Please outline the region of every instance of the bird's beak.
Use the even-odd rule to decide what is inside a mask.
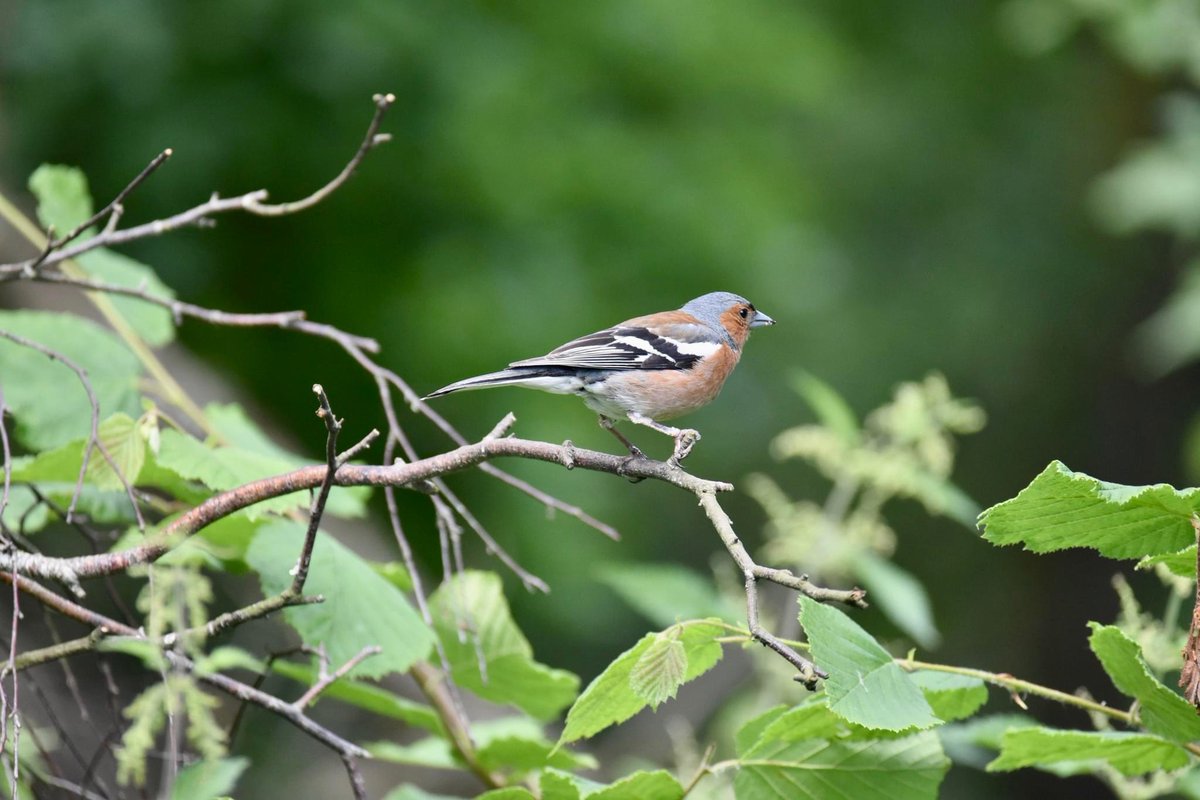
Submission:
[[[756,310],[755,315],[752,320],[749,327],[754,328],[768,326],[775,324],[775,320],[764,313]]]

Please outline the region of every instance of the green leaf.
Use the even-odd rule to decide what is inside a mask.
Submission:
[[[146,444],[136,421],[127,415],[120,412],[103,421],[98,428],[98,436],[120,473],[116,472],[100,452],[94,452],[89,462],[87,477],[90,483],[102,490],[123,490],[122,475],[131,486],[136,483],[146,459]]]
[[[445,732],[437,714],[431,707],[396,694],[380,687],[352,680],[339,680],[323,691],[317,701],[327,698],[334,698],[376,714],[398,720],[440,734]],[[319,678],[317,670],[313,666],[277,660],[272,665],[272,671],[308,686],[315,685]]]
[[[542,773],[540,784],[543,800],[680,800],[683,796],[683,788],[675,778],[665,771],[637,771],[608,786],[555,770],[548,770]]]
[[[28,486],[12,485],[9,493],[8,502],[3,511],[0,521],[7,528],[27,535],[37,532],[46,526],[50,520],[49,509],[40,501]],[[14,465],[18,461],[14,458]]]
[[[476,800],[537,800],[535,796],[528,790],[522,787],[507,787],[489,791],[477,796]]]
[[[933,619],[932,607],[924,587],[913,575],[889,561],[864,550],[855,554],[852,564],[856,577],[868,591],[869,597],[897,627],[923,648],[932,648],[937,646],[941,638]]]
[[[535,770],[550,768],[570,770],[597,768],[596,760],[589,755],[558,748],[546,738],[541,726],[530,717],[506,717],[471,725],[472,738],[477,744],[477,755],[481,763],[489,769],[522,774]]]
[[[1158,770],[1171,770],[1180,768],[1189,762],[1189,755],[1182,747],[1152,735],[1124,732],[1061,731],[1041,727],[1007,731],[1003,736],[1000,756],[986,767],[988,771],[1009,771],[1025,767],[1049,765],[1064,762],[1105,761],[1126,776],[1139,775]]]
[[[969,717],[981,708],[988,699],[988,691],[983,681],[977,678],[949,673],[921,670],[909,675],[921,690],[936,716],[943,721],[954,721]]]
[[[774,722],[788,712],[788,707],[784,705],[779,705],[754,717],[742,725],[735,734],[735,750],[739,756],[743,755],[757,743],[765,730]]]
[[[379,562],[371,561],[371,566],[377,573],[402,591],[408,592],[414,588],[412,578],[407,569],[402,563],[397,561]]]
[[[245,562],[246,552],[259,528],[264,522],[260,520],[252,520],[245,512],[238,512],[222,518],[200,530],[192,539],[202,539],[206,545],[206,550],[220,560],[224,569],[234,573],[242,573],[247,571],[248,567]]]
[[[546,768],[571,769],[594,769],[597,765],[593,757],[556,748],[545,736],[540,725],[529,717],[505,717],[471,725],[471,738],[475,742],[477,759],[487,770],[503,772],[511,777]],[[374,742],[367,747],[374,755],[383,760],[444,769],[461,769],[463,764],[446,739],[439,736],[427,738],[408,745],[400,745],[389,742]]]
[[[1195,710],[1181,695],[1164,685],[1150,672],[1143,659],[1140,646],[1116,626],[1105,626],[1091,622],[1090,646],[1118,690],[1140,703],[1140,722],[1148,730],[1172,741],[1184,743],[1200,739],[1200,718]]]
[[[846,444],[853,445],[858,444],[861,438],[860,424],[853,410],[840,394],[829,384],[808,372],[799,370],[792,373],[791,378],[792,386],[811,408],[821,424],[839,436]]]
[[[683,643],[679,640],[680,632],[678,628],[672,628],[659,634],[634,665],[630,675],[630,689],[654,710],[662,703],[669,699],[673,699],[683,682],[688,659]]]
[[[939,722],[919,688],[887,652],[861,627],[842,612],[806,597],[800,597],[801,620],[811,645],[811,653],[816,663],[831,674],[824,684],[829,706],[841,718],[867,728],[897,731],[913,728],[928,728]]]
[[[1004,734],[1008,731],[1039,727],[1037,722],[1031,718],[1020,714],[1008,713],[983,716],[966,721],[948,724],[936,730],[942,741],[943,747],[954,763],[984,769],[999,751]]]
[[[1151,569],[1156,565],[1161,563],[1173,574],[1184,578],[1195,579],[1197,575],[1197,545],[1193,544],[1179,551],[1144,557],[1138,562],[1135,568],[1139,570]]]
[[[548,719],[556,715],[576,697],[579,682],[576,676],[563,670],[552,669],[534,660],[532,648],[513,620],[498,575],[477,571],[464,571],[439,587],[429,599],[431,613],[455,682],[486,700],[514,705],[538,719]],[[480,672],[481,659],[486,672]]]
[[[818,697],[814,697],[778,716],[762,726],[757,738],[744,749],[744,755],[754,752],[756,748],[773,743],[785,743],[808,739],[831,739],[851,737],[854,733],[854,729],[834,713]],[[876,738],[873,734],[861,738]],[[867,730],[859,727],[859,731]]]
[[[1055,460],[1027,487],[1014,498],[993,506],[980,515],[979,524],[985,529],[984,538],[999,546],[1020,543],[1033,552],[1048,552],[1074,547],[1094,548],[1107,557],[1128,559],[1176,552],[1194,543],[1195,535],[1189,520],[1200,504],[1200,489],[1177,490],[1166,484],[1147,486],[1126,486],[1104,482],[1070,469]]]
[[[620,655],[598,676],[591,682],[568,712],[565,728],[559,740],[560,745],[589,737],[610,726],[627,720],[647,705],[647,700],[633,689],[632,674],[639,661],[659,638],[660,634],[650,632],[633,647]],[[726,632],[718,619],[677,623],[679,639],[687,659],[683,679],[684,683],[695,679],[715,665],[722,657],[722,647],[716,640]]]
[[[264,662],[239,647],[231,646],[220,646],[196,660],[195,672],[200,675],[211,674],[233,669],[242,669],[261,674],[265,668]]]
[[[53,227],[56,237],[63,236],[91,217],[94,210],[86,176],[80,169],[63,165],[41,164],[30,177],[27,185],[38,201],[37,217],[45,228]],[[81,235],[80,240],[90,239],[90,232]]]
[[[114,652],[132,656],[140,660],[147,669],[157,671],[164,669],[166,663],[161,649],[157,644],[141,638],[110,636],[99,640],[96,645],[97,650],[103,652]]]
[[[0,338],[0,375],[4,376],[5,399],[14,416],[16,437],[31,450],[46,450],[76,439],[85,439],[90,431],[91,407],[82,383],[68,367],[36,351]],[[100,407],[101,419],[121,411],[134,416],[140,413],[137,389],[140,364],[118,339],[94,323],[72,315],[35,311],[0,311],[0,328],[34,341],[68,358],[86,371]]]
[[[351,671],[352,676],[377,678],[392,672],[404,672],[415,662],[427,657],[434,642],[433,635],[402,593],[375,572],[366,561],[336,541],[326,531],[318,531],[304,593],[323,595],[324,603],[287,608],[283,616],[297,631],[305,643],[315,646],[322,643],[332,664],[339,667],[366,646],[379,645],[383,652],[366,659]],[[277,594],[292,583],[290,572],[297,562],[305,538],[305,527],[291,520],[276,520],[261,526],[246,554],[247,563],[259,573],[265,595]]]
[[[391,790],[388,794],[384,796],[383,800],[462,800],[456,796],[430,793],[419,787],[409,784],[404,784]]]
[[[298,458],[280,458],[230,446],[210,447],[190,436],[169,429],[162,431],[158,464],[190,480],[195,480],[216,491],[226,491],[256,480],[281,474],[303,466],[306,462]],[[331,492],[326,508],[327,513],[339,516],[361,516],[365,511],[364,501],[370,491],[364,487],[337,487]],[[245,510],[251,519],[258,519],[271,512],[286,512],[297,508],[308,509],[310,502],[309,492],[295,492],[253,505]]]
[[[189,765],[180,771],[172,788],[170,800],[211,800],[231,793],[243,771],[249,766],[250,759],[242,757],[200,761]]]
[[[81,255],[77,260],[88,276],[105,283],[141,290],[150,295],[170,300],[175,298],[174,292],[165,285],[151,267],[113,251],[101,248]],[[112,294],[108,294],[108,299],[139,336],[153,347],[161,347],[171,342],[175,335],[175,325],[170,311],[164,307],[135,298]]]
[[[739,759],[740,767],[733,783],[737,800],[793,800],[800,797],[827,800],[933,800],[950,763],[942,751],[937,735],[931,731],[898,738],[827,740],[818,738],[766,739]]]
[[[656,624],[668,627],[679,620],[715,617],[736,618],[739,612],[734,611],[716,590],[713,581],[677,564],[607,564],[598,570],[597,578],[611,588],[631,607]]]
[[[429,737],[410,744],[399,744],[387,741],[368,742],[365,747],[375,759],[396,763],[429,768],[450,770],[459,769],[462,765],[448,742],[444,739],[437,737]]]

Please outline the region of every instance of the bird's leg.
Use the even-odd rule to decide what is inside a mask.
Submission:
[[[603,415],[599,415],[599,422],[600,426],[611,433],[623,443],[628,449],[631,455],[623,462],[619,470],[619,474],[624,475],[624,467],[631,461],[635,459],[645,458],[644,453],[615,428],[615,422],[610,418]],[[637,477],[629,479],[633,483],[637,483],[644,479]]]
[[[691,429],[681,429],[664,425],[636,412],[629,412],[628,417],[631,422],[651,428],[671,437],[675,440],[674,452],[668,463],[678,467],[680,461],[686,458],[701,437],[698,431]]]
[[[645,458],[644,453],[617,429],[616,429],[614,420],[604,415],[599,415],[599,424],[604,430],[608,431],[620,441],[629,451],[634,458]]]

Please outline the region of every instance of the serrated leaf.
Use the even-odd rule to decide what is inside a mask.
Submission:
[[[737,800],[793,800],[800,797],[828,800],[934,800],[950,763],[943,753],[936,734],[929,731],[899,738],[832,740],[805,738],[792,741],[771,740],[764,742],[742,757],[734,785]]]
[[[318,698],[317,703],[326,698],[334,698],[376,714],[398,720],[440,734],[444,734],[444,728],[436,712],[430,707],[377,686],[352,680],[341,680],[327,687]],[[308,686],[315,685],[319,678],[317,670],[311,666],[277,659],[272,665],[272,671]]]
[[[94,452],[90,461],[87,474],[88,481],[101,490],[123,490],[122,476],[131,485],[136,483],[146,459],[146,444],[135,420],[122,412],[104,420],[98,427],[98,437],[119,471],[119,475],[100,452]]]
[[[76,260],[89,276],[102,282],[143,291],[147,294],[169,300],[174,300],[174,292],[163,283],[152,268],[133,259],[113,251],[101,248],[81,255]],[[154,347],[161,347],[173,341],[175,334],[175,325],[170,311],[162,306],[131,297],[114,294],[106,295],[114,307],[144,341]]]
[[[1105,761],[1126,776],[1139,775],[1158,770],[1172,770],[1186,765],[1189,760],[1188,752],[1178,745],[1155,736],[1137,733],[1104,731],[1100,732],[1055,730],[1046,728],[1030,728],[1006,732],[1002,738],[1000,756],[986,767],[988,771],[1009,771],[1025,767],[1049,765],[1070,762]]]
[[[1140,703],[1139,716],[1141,724],[1148,730],[1172,741],[1184,743],[1200,739],[1200,717],[1192,706],[1179,694],[1164,685],[1150,672],[1143,659],[1140,646],[1118,628],[1092,622],[1089,644],[1117,689]]]
[[[854,732],[848,724],[834,713],[817,697],[790,709],[764,726],[756,740],[746,749],[746,753],[754,753],[756,748],[765,747],[773,743],[785,743],[808,739],[832,739],[850,737]],[[873,734],[863,738],[877,738]]]
[[[830,709],[844,719],[867,728],[897,731],[913,728],[928,728],[939,722],[919,688],[884,649],[861,627],[842,612],[806,597],[800,597],[801,620],[810,643],[812,656],[816,663],[830,674],[824,686]]]
[[[90,431],[91,407],[81,382],[69,368],[33,350],[0,338],[0,373],[3,377],[6,402],[14,416],[16,437],[31,450],[46,450],[76,439],[85,439]],[[37,311],[0,311],[0,328],[34,341],[70,359],[86,371],[100,407],[101,419],[121,411],[136,417],[139,412],[137,382],[141,369],[137,358],[115,337],[94,323],[72,315]]]
[[[868,591],[868,596],[893,623],[923,648],[932,648],[937,646],[941,638],[934,622],[931,603],[923,585],[911,574],[886,559],[880,558],[867,551],[861,551],[854,556],[852,563],[856,578]]]
[[[357,654],[364,647],[377,644],[383,652],[366,659],[351,671],[352,676],[377,678],[392,672],[405,672],[415,662],[427,657],[434,643],[433,634],[400,591],[374,572],[366,561],[336,541],[326,531],[318,531],[304,593],[323,595],[324,603],[284,609],[284,618],[298,632],[305,643],[315,646],[323,644],[329,659],[336,668]],[[290,572],[297,562],[305,536],[305,527],[290,520],[275,520],[260,527],[246,554],[247,563],[259,573],[265,595],[277,594],[292,583]]]
[[[583,692],[568,713],[565,728],[559,740],[559,746],[589,737],[610,726],[625,721],[648,705],[644,698],[635,693],[631,685],[631,675],[638,661],[657,639],[660,634],[650,633],[643,637],[637,644],[617,657]],[[687,667],[683,679],[684,683],[695,679],[714,666],[722,657],[722,647],[716,640],[726,632],[719,619],[678,623],[680,631],[679,640],[687,657]]]
[[[985,704],[988,698],[988,690],[983,681],[977,678],[949,673],[921,670],[909,675],[921,690],[936,716],[940,719],[947,722],[963,719],[971,716]]]
[[[171,791],[171,800],[210,800],[230,794],[234,788],[240,776],[250,763],[249,758],[238,757],[212,760],[203,760],[189,765],[180,770]]]
[[[210,447],[190,436],[169,429],[162,431],[157,464],[187,479],[198,481],[216,491],[226,491],[256,480],[288,472],[305,464],[301,458],[285,459],[228,446]],[[361,516],[365,511],[365,499],[370,492],[366,487],[336,487],[331,492],[325,512],[338,516]],[[252,519],[259,519],[271,512],[286,512],[297,508],[307,509],[310,501],[308,492],[296,492],[249,506],[244,512]]]
[[[1179,551],[1144,557],[1137,564],[1135,568],[1139,570],[1150,569],[1159,564],[1163,564],[1172,574],[1191,579],[1195,579],[1197,575],[1197,546],[1193,544]]]
[[[715,617],[736,619],[738,615],[718,593],[713,582],[691,570],[675,564],[629,564],[605,565],[596,573],[599,580],[614,590],[627,604],[657,625],[668,626],[680,620]]]
[[[542,800],[680,800],[683,796],[683,788],[675,778],[665,771],[637,771],[607,786],[589,780],[555,770],[546,770],[541,777]]]
[[[791,378],[792,387],[805,401],[817,416],[819,422],[849,445],[857,444],[861,437],[860,425],[854,412],[841,395],[828,383],[807,372],[798,370],[792,373]]]
[[[63,236],[91,217],[94,210],[86,176],[80,169],[63,165],[41,164],[30,176],[27,185],[38,201],[36,212],[39,220],[45,228],[54,228],[56,236]],[[90,239],[90,233],[83,233],[80,240]]]
[[[1020,714],[1008,713],[989,715],[941,726],[937,731],[946,752],[954,763],[984,769],[1000,749],[1000,742],[1007,731],[1038,727],[1037,722],[1031,718]]]
[[[673,699],[683,681],[687,666],[687,655],[676,628],[660,633],[635,663],[630,674],[630,689],[654,710],[662,703],[669,699]]]
[[[1168,485],[1130,486],[1108,483],[1068,469],[1063,463],[1054,461],[1014,498],[993,506],[980,515],[979,525],[984,528],[984,538],[998,545],[1021,544],[1033,552],[1049,552],[1074,547],[1094,548],[1107,557],[1128,559],[1176,552],[1195,542],[1195,533],[1188,520],[1200,505],[1200,489],[1177,490]]]
[[[429,603],[435,626],[454,680],[459,685],[492,702],[512,704],[539,719],[548,719],[556,715],[576,697],[579,681],[576,676],[563,670],[553,669],[534,660],[532,648],[513,620],[498,576],[493,573],[468,570],[443,583],[430,598]],[[484,661],[486,675],[480,671],[480,658]]]

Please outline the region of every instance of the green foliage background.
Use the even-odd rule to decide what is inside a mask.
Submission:
[[[749,471],[769,472],[796,498],[821,486],[805,469],[768,462],[769,437],[808,414],[788,383],[799,366],[829,381],[861,412],[883,402],[894,384],[935,368],[989,411],[989,427],[964,445],[955,481],[984,506],[1013,495],[1052,458],[1121,483],[1197,483],[1184,466],[1194,370],[1147,381],[1132,330],[1166,298],[1185,255],[1155,239],[1121,240],[1107,234],[1096,180],[1163,120],[1155,100],[1173,66],[1128,68],[1091,25],[1071,39],[1073,3],[1045,3],[1061,12],[1054,37],[1031,37],[1028,9],[999,3],[677,3],[157,2],[132,0],[87,4],[42,0],[0,6],[0,180],[11,197],[40,162],[82,165],[99,200],[111,196],[163,146],[177,154],[128,204],[131,222],[163,216],[207,197],[267,186],[276,200],[302,195],[327,179],[355,146],[377,90],[400,97],[385,125],[396,141],[373,153],[347,189],[312,212],[278,221],[237,219],[130,248],[185,299],[228,310],[306,309],[312,317],[382,340],[387,363],[423,390],[542,351],[574,335],[718,289],[742,292],[780,322],[757,335],[719,402],[688,420],[706,435],[688,465],[701,474],[741,481]],[[482,478],[461,478],[475,510],[513,553],[555,587],[549,598],[509,591],[517,618],[543,662],[577,671],[586,681],[646,630],[596,574],[600,562],[684,560],[703,569],[718,543],[686,499],[660,486],[640,486],[519,464],[513,469],[617,526],[627,537],[618,546]],[[903,542],[897,561],[930,586],[944,642],[938,660],[1004,669],[1052,685],[1075,685],[1096,674],[1083,621],[1113,616],[1108,566],[1082,555],[1030,556],[992,549],[947,520],[928,521],[916,506],[893,520]],[[353,431],[380,425],[374,388],[330,349],[282,333],[215,330],[186,323],[181,340],[234,377],[320,457],[308,386],[324,383]],[[610,447],[589,413],[568,400],[508,390],[446,398],[441,409],[469,433],[481,434],[512,408],[522,435]],[[952,772],[945,791],[1022,793],[1036,777],[991,778],[978,786]],[[757,542],[763,514],[745,493],[728,502],[742,535]],[[444,441],[417,423],[411,432],[424,452]],[[437,549],[427,509],[411,506],[427,523],[426,556]],[[856,618],[875,633],[888,629],[874,612]],[[0,256],[24,254],[0,239]]]

